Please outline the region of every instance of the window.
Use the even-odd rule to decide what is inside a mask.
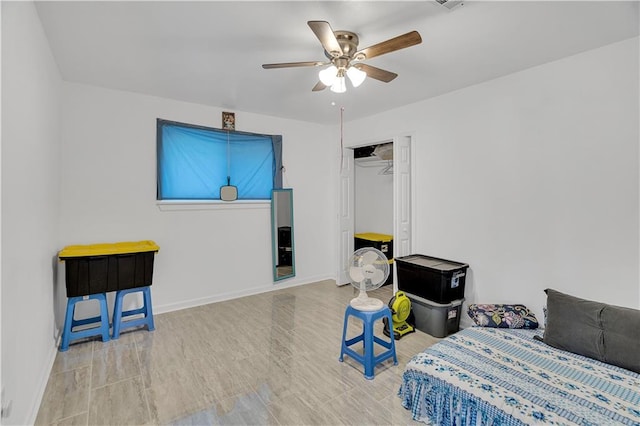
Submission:
[[[272,189],[282,187],[281,157],[282,135],[265,135],[216,129],[157,119],[157,200],[220,200],[220,187],[226,185],[229,176],[230,184],[238,187],[238,199],[250,200],[261,199],[270,199]]]

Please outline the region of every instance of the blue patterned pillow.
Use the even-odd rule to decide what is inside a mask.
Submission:
[[[468,306],[468,314],[477,326],[497,328],[514,328],[536,329],[539,325],[534,313],[529,310],[526,306],[519,304],[472,304]]]

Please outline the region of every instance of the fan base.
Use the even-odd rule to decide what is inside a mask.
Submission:
[[[394,339],[397,340],[401,339],[404,335],[415,332],[414,327],[410,325],[405,321],[400,323],[392,322]],[[387,337],[391,337],[391,333],[389,329],[389,323],[387,319],[383,318],[384,325],[383,332]]]
[[[376,311],[381,309],[385,305],[381,300],[373,298],[364,298],[358,297],[353,299],[352,299],[350,303],[351,307],[360,311]]]

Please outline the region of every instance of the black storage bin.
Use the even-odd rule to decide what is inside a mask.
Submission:
[[[416,254],[395,258],[397,265],[398,289],[412,295],[438,303],[444,304],[464,298],[465,278],[468,264],[423,255]]]
[[[284,247],[291,247],[291,227],[289,226],[283,226],[278,228],[278,245]]]
[[[366,247],[372,247],[377,249],[383,253],[389,260],[393,260],[393,236],[391,235],[374,233],[360,233],[354,235],[354,250]]]
[[[155,252],[145,252],[141,253],[85,257],[64,259],[65,263],[67,297],[73,297],[120,290],[131,288],[148,286],[152,284],[154,258]]]
[[[291,247],[279,247],[278,250],[278,261],[277,266],[292,266],[292,251]]]
[[[277,243],[278,247],[278,261],[276,266],[292,266],[292,254],[291,227],[289,226],[283,226],[278,228],[278,239]]]
[[[152,285],[154,258],[159,248],[153,241],[142,241],[131,243],[98,244],[83,246],[67,246],[59,254],[59,259],[65,262],[65,276],[67,297],[75,297],[108,292]]]
[[[372,247],[377,249],[385,255],[389,261],[389,276],[383,285],[385,286],[393,283],[393,271],[394,267],[393,250],[393,235],[374,233],[359,233],[354,235],[354,250],[367,247]]]

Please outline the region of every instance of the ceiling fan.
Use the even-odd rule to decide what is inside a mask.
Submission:
[[[354,87],[358,87],[367,76],[386,83],[390,82],[397,77],[396,73],[385,70],[364,63],[362,61],[422,43],[421,35],[415,30],[376,44],[363,49],[358,50],[359,39],[356,33],[350,31],[338,30],[334,31],[327,21],[308,21],[309,26],[321,43],[328,61],[316,61],[263,64],[264,69],[286,68],[290,67],[329,66],[319,72],[319,82],[313,87],[312,91],[320,91],[329,86],[333,92],[341,93],[346,91],[346,80],[344,76],[348,77]]]

